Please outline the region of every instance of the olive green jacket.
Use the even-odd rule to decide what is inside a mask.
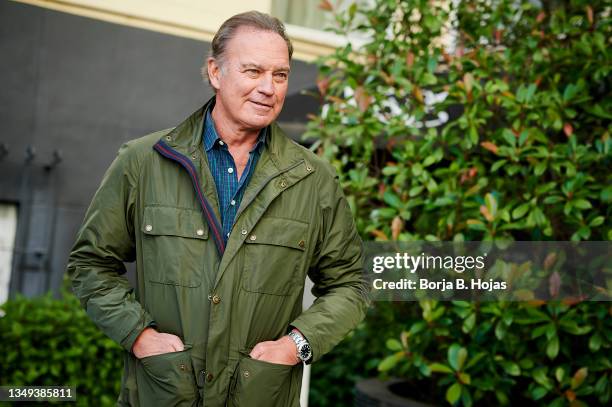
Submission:
[[[276,124],[270,125],[268,141],[247,188],[226,246],[220,236],[218,197],[202,143],[203,114],[207,104],[174,129],[158,132],[124,144],[105,176],[87,212],[69,259],[68,270],[75,293],[96,325],[126,350],[119,405],[144,406],[299,406],[302,365],[286,366],[250,359],[247,354],[258,342],[277,339],[287,333],[290,326],[298,328],[311,344],[314,362],[341,340],[363,318],[368,299],[366,285],[362,275],[362,245],[333,168],[316,155],[287,138]],[[181,337],[186,350],[138,359],[130,352],[136,338],[148,326]],[[301,310],[306,275],[313,279],[316,302],[306,311]],[[122,275],[125,271],[124,262],[136,261],[137,285],[133,289]]]

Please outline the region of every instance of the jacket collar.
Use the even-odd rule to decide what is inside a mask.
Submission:
[[[190,155],[199,149],[203,147],[203,130],[205,114],[215,104],[215,98],[214,96],[205,103],[205,104],[167,134],[160,139],[160,140],[173,149],[184,155]],[[271,160],[279,171],[292,166],[305,158],[303,153],[299,147],[291,140],[287,137],[277,124],[274,122],[264,130],[267,135],[265,151],[269,154]]]

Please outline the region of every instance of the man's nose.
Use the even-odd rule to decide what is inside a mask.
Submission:
[[[274,89],[273,78],[271,73],[263,75],[262,76],[258,85],[258,90],[262,93],[268,96],[272,96],[274,93]]]

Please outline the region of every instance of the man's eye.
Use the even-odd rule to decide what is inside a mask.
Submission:
[[[287,73],[279,72],[280,73],[276,73],[275,75],[278,79],[285,80],[288,78],[288,74]]]
[[[260,72],[256,69],[247,69],[246,72],[250,75],[256,75]]]

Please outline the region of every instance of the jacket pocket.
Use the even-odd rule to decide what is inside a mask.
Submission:
[[[227,405],[230,407],[241,407],[245,406],[254,407],[285,407],[289,405],[289,397],[291,393],[291,379],[293,366],[289,365],[274,364],[250,358],[249,356],[243,356],[240,360],[232,379],[234,383],[230,393]]]
[[[286,296],[303,286],[304,273],[300,273],[300,267],[304,261],[304,255],[307,243],[308,224],[297,220],[278,218],[267,218],[263,217],[245,241],[245,266],[242,278],[244,290],[251,292],[270,294]]]
[[[141,225],[144,269],[144,275],[150,282],[189,287],[200,287],[204,265],[204,246],[208,237],[208,227],[205,223],[201,211],[193,209],[159,206],[150,206],[144,208],[143,220]]]
[[[167,406],[195,406],[198,401],[198,391],[190,356],[190,349],[146,357],[139,359],[136,375],[140,404],[142,406],[162,405]]]

